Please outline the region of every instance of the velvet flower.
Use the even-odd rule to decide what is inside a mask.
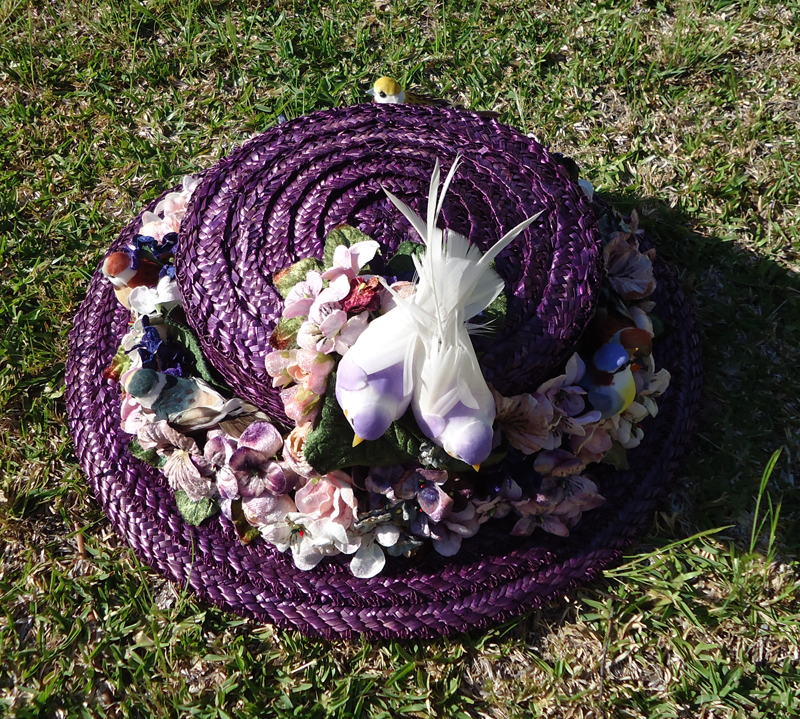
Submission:
[[[362,267],[372,260],[380,247],[379,243],[373,240],[368,240],[356,243],[349,247],[342,245],[337,246],[334,251],[332,267],[322,274],[323,279],[333,280],[341,276],[345,276],[349,279],[355,279]]]
[[[440,522],[445,516],[453,503],[453,499],[442,489],[442,485],[448,481],[448,475],[446,471],[442,471],[418,469],[407,476],[400,485],[395,487],[395,494],[398,499],[416,499],[422,512],[434,522]]]
[[[237,447],[232,453],[228,461],[228,468],[237,481],[239,497],[248,498],[262,497],[267,494],[278,495],[285,494],[294,488],[296,475],[290,468],[274,460],[275,455],[283,446],[283,439],[279,431],[267,421],[255,421],[239,437]]]
[[[532,454],[551,444],[551,430],[554,424],[554,409],[549,399],[541,393],[519,395],[511,397],[504,397],[491,387],[496,407],[496,424],[507,438],[511,446],[527,454]]]
[[[213,466],[206,460],[193,439],[176,431],[164,420],[145,424],[138,431],[138,443],[145,449],[155,449],[160,456],[166,457],[166,463],[162,470],[172,488],[184,490],[191,501],[197,501],[214,495]]]
[[[318,295],[323,291],[323,282],[321,274],[316,271],[309,271],[306,275],[306,280],[299,282],[292,287],[287,296],[284,304],[283,317],[288,319],[299,317],[307,316]]]
[[[643,253],[639,251],[639,243],[636,237],[639,233],[637,229],[638,217],[634,210],[631,216],[630,232],[618,231],[604,247],[603,254],[608,280],[614,290],[623,298],[629,300],[641,299],[652,294],[656,287],[656,282],[654,278],[652,261],[655,256],[655,249]]]

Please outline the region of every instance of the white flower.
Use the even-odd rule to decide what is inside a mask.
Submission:
[[[133,289],[130,295],[129,301],[132,309],[140,315],[155,316],[182,303],[180,292],[176,281],[168,276],[163,276],[155,288],[141,286]]]
[[[638,446],[644,437],[644,433],[639,424],[644,418],[648,416],[648,410],[641,404],[637,402],[633,402],[624,412],[611,418],[612,428],[608,430],[609,436],[620,443],[626,449],[632,449]]]
[[[378,525],[373,531],[362,536],[361,544],[350,563],[350,568],[354,576],[361,578],[370,578],[380,573],[385,565],[385,556],[381,546],[387,547],[394,546],[400,538],[400,532],[399,528],[391,524]]]
[[[347,319],[347,313],[342,310],[334,310],[319,324],[307,319],[301,326],[297,336],[297,343],[301,348],[329,354],[333,351],[343,356],[350,348],[367,327],[368,319],[367,313],[362,313]]]
[[[359,548],[362,538],[350,536],[342,525],[328,519],[315,520],[300,513],[289,513],[286,520],[293,525],[289,540],[288,547],[292,552],[295,565],[302,570],[309,570],[316,566],[325,556],[332,556],[339,553],[354,554]]]
[[[316,271],[309,271],[306,275],[306,279],[297,283],[292,287],[287,296],[284,304],[283,317],[287,319],[298,317],[307,316],[310,309],[317,297],[323,291],[323,282],[320,273]]]

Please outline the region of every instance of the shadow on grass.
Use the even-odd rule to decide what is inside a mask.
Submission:
[[[793,469],[798,457],[798,412],[800,379],[793,363],[800,349],[800,279],[783,266],[718,237],[703,237],[688,215],[655,199],[605,194],[604,198],[626,215],[635,209],[659,254],[677,274],[693,307],[703,348],[704,383],[695,439],[681,462],[679,470],[646,538],[628,550],[627,555],[641,555],[688,538],[685,546],[733,546],[733,556],[746,556],[751,547],[767,561],[777,558],[784,561],[797,559],[800,493],[793,483]],[[488,643],[513,644],[541,647],[565,625],[573,623],[586,596],[604,596],[609,583],[602,580],[494,629],[471,632],[451,639],[472,651],[483,651]],[[763,496],[757,513],[762,477],[774,451],[784,448],[766,485],[771,507],[781,506],[774,538],[770,536],[768,498]],[[399,642],[411,650],[417,647],[417,641]],[[702,606],[694,611],[709,612]]]
[[[619,196],[607,198],[624,213],[637,208],[660,256],[676,271],[694,309],[703,350],[704,382],[696,439],[685,457],[660,520],[665,529],[680,536],[732,524],[730,534],[740,547],[749,541],[762,474],[776,448],[786,447],[767,488],[774,501],[782,501],[782,518],[778,535],[779,552],[795,558],[798,553],[797,528],[800,511],[800,493],[794,485],[792,469],[798,455],[800,376],[794,367],[800,344],[800,279],[778,263],[718,237],[704,237],[680,208],[670,208],[656,200]]]

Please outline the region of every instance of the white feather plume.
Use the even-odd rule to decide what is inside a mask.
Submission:
[[[409,401],[422,431],[451,455],[478,466],[490,453],[495,408],[493,397],[482,375],[469,334],[469,319],[484,310],[503,290],[504,282],[491,267],[492,261],[513,239],[530,225],[540,213],[517,225],[484,254],[465,237],[452,231],[438,229],[437,223],[445,195],[460,163],[460,155],[453,164],[439,192],[440,168],[437,159],[430,183],[426,221],[384,188],[388,197],[413,226],[425,244],[425,252],[413,258],[418,277],[415,293],[407,300],[394,293],[396,308],[370,324],[342,361],[350,377],[360,376],[358,369],[363,370],[365,388],[371,376],[391,368],[396,372],[402,371],[402,390],[396,381],[394,400],[386,402],[402,415]],[[371,407],[370,427],[374,432],[375,392],[358,392],[353,384],[340,389],[337,377],[337,396],[354,428],[360,402]]]

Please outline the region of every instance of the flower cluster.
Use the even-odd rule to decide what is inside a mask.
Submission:
[[[285,298],[280,347],[266,356],[265,367],[294,426],[288,433],[261,411],[236,397],[209,376],[183,317],[172,254],[180,223],[198,180],[185,177],[182,192],[168,194],[144,220],[134,242],[106,258],[103,269],[122,303],[131,310],[130,328],[105,376],[121,382],[121,428],[133,438],[130,451],[161,470],[188,521],[200,522],[220,509],[246,542],[258,536],[282,552],[290,552],[297,567],[307,571],[329,556],[345,554],[354,576],[367,578],[381,572],[389,556],[411,556],[427,545],[440,555],[451,556],[489,520],[505,520],[508,534],[525,538],[538,530],[566,537],[584,513],[604,503],[590,468],[599,461],[624,462],[625,451],[637,447],[644,435],[642,421],[658,413],[657,398],[669,387],[669,372],[657,369],[652,352],[654,303],[647,299],[654,289],[652,251],[640,252],[636,213],[627,224],[622,217],[603,231],[606,276],[602,304],[589,334],[594,338],[570,357],[562,371],[531,392],[505,398],[494,389],[493,460],[478,473],[408,422],[392,426],[391,459],[361,451],[361,441],[335,412],[320,413],[333,398],[328,379],[371,323],[413,295],[417,286],[401,276],[382,277],[368,273],[370,262],[379,258],[380,245],[352,228],[336,228],[359,240],[326,244],[326,263],[304,260],[280,290]],[[322,466],[308,446],[332,441],[342,459],[334,466]]]
[[[319,411],[321,397],[325,393],[328,375],[334,367],[333,353],[343,356],[368,326],[368,310],[377,310],[380,305],[380,285],[377,278],[361,277],[357,274],[375,255],[380,245],[371,239],[350,246],[340,245],[334,250],[332,267],[323,272],[312,270],[306,272],[305,280],[295,283],[284,300],[283,320],[304,318],[296,334],[296,348],[275,351],[266,356],[265,363],[266,372],[273,378],[273,386],[282,388],[281,395],[287,416],[298,425],[313,423]]]

